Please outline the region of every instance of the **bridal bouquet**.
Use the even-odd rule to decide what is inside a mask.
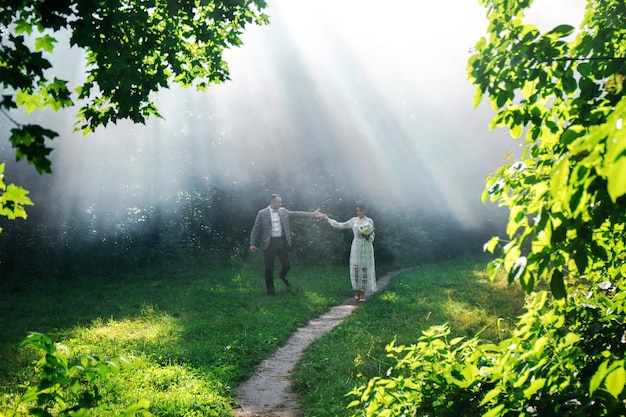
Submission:
[[[358,230],[361,236],[365,237],[369,237],[374,231],[374,226],[369,223],[362,223],[358,228]]]

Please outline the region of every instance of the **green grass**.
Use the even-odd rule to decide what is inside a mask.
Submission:
[[[0,321],[2,329],[0,344],[0,394],[17,393],[19,384],[33,378],[30,363],[36,358],[35,352],[17,347],[30,330],[50,335],[73,361],[90,354],[105,359],[134,355],[142,360],[143,366],[131,372],[122,372],[103,387],[106,401],[119,409],[140,399],[149,399],[155,416],[229,416],[234,402],[236,387],[252,374],[257,364],[274,351],[299,327],[352,295],[346,266],[306,266],[295,263],[290,276],[294,289],[289,291],[277,280],[277,295],[272,299],[265,294],[261,257],[257,256],[236,269],[205,263],[186,262],[180,265],[157,265],[121,275],[106,275],[63,280],[4,280],[0,285]],[[344,394],[371,376],[386,372],[384,346],[395,338],[400,343],[411,343],[427,326],[449,322],[455,334],[471,335],[482,329],[484,337],[497,338],[497,317],[515,317],[520,310],[522,296],[501,283],[494,285],[485,278],[485,258],[422,266],[395,278],[386,290],[374,297],[353,313],[347,321],[309,347],[295,377],[295,387],[300,393],[308,416],[334,416],[351,415],[344,407],[349,401]],[[380,277],[389,270],[381,265],[377,271]],[[507,331],[505,320],[501,321],[500,331]]]
[[[480,258],[462,259],[415,268],[394,278],[386,290],[370,300],[357,310],[343,323],[311,345],[305,352],[305,357],[298,365],[295,376],[294,387],[299,392],[305,411],[304,416],[350,416],[353,410],[346,410],[346,405],[354,399],[344,395],[374,376],[384,376],[391,365],[386,356],[385,346],[395,340],[397,345],[415,343],[423,330],[437,324],[448,323],[451,329],[451,336],[472,336],[480,332],[482,338],[496,340],[506,334],[521,311],[524,296],[518,288],[507,286],[505,281],[490,283],[485,272],[486,259]]]
[[[265,294],[261,257],[255,257],[236,271],[231,268],[221,269],[209,264],[193,264],[161,266],[134,271],[124,275],[89,277],[64,281],[56,280],[3,281],[0,288],[0,321],[2,325],[2,339],[0,343],[0,389],[4,393],[16,392],[19,383],[32,378],[30,364],[36,357],[32,350],[17,348],[29,331],[45,333],[61,344],[72,359],[92,355],[105,359],[121,356],[135,356],[143,359],[145,364],[140,370],[116,378],[107,388],[107,400],[119,403],[119,408],[141,398],[151,400],[156,415],[228,415],[235,395],[234,388],[252,374],[256,365],[283,343],[296,329],[351,295],[346,268],[337,266],[304,267],[296,263],[290,274],[293,289],[289,292],[277,278],[277,295],[272,299]]]

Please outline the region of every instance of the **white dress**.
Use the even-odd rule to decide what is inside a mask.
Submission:
[[[350,277],[353,290],[364,290],[367,296],[377,291],[376,280],[375,265],[373,243],[375,235],[374,232],[367,240],[361,236],[358,230],[363,223],[369,223],[374,226],[373,220],[367,217],[360,218],[354,217],[342,223],[332,219],[328,219],[328,223],[333,227],[341,229],[352,229],[354,237],[352,242],[350,254]]]

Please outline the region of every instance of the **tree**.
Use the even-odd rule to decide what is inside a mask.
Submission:
[[[556,297],[564,297],[566,285],[580,278],[603,281],[608,277],[621,277],[623,272],[626,181],[622,178],[626,172],[626,131],[621,124],[626,108],[624,77],[626,73],[626,33],[623,29],[626,16],[626,7],[622,1],[590,1],[578,35],[568,42],[575,28],[563,24],[542,35],[535,26],[522,22],[523,11],[532,1],[507,2],[496,0],[483,2],[488,8],[491,36],[479,41],[469,64],[470,79],[476,85],[475,106],[486,93],[496,113],[490,127],[508,127],[515,138],[523,136],[524,151],[520,160],[508,163],[491,176],[483,196],[510,208],[506,245],[494,266],[503,266],[511,281],[518,280],[529,293],[537,282],[547,282]],[[487,246],[491,251],[505,239],[493,238]]]
[[[228,79],[229,69],[222,57],[224,49],[243,44],[240,37],[246,24],[267,24],[269,18],[261,11],[267,6],[265,0],[178,0],[5,0],[0,11],[0,87],[3,93],[0,102],[0,110],[13,125],[9,139],[18,160],[25,159],[41,173],[51,172],[49,140],[58,136],[57,132],[36,124],[18,123],[9,112],[20,107],[27,111],[50,109],[56,111],[62,108],[78,106],[75,129],[86,134],[100,127],[126,118],[142,124],[151,116],[159,117],[159,112],[151,100],[151,94],[175,84],[203,90],[213,83],[219,83]],[[86,79],[76,86],[49,74],[53,66],[46,56],[53,53],[56,43],[68,37],[70,45],[85,51]],[[7,189],[0,181],[0,215],[25,217],[24,205],[30,203],[25,190],[12,184],[8,187],[21,190],[22,197],[5,204]]]
[[[397,362],[390,375],[375,378],[350,393],[358,397],[350,406],[362,408],[358,415],[521,416],[547,415],[596,416],[626,415],[626,295],[626,179],[626,85],[626,4],[621,0],[588,0],[580,28],[562,24],[545,33],[523,19],[533,0],[479,0],[487,10],[489,36],[479,39],[468,65],[469,80],[476,85],[475,107],[487,96],[495,113],[490,126],[509,128],[512,136],[523,141],[523,152],[517,161],[510,157],[503,166],[489,176],[483,197],[510,209],[505,238],[493,237],[484,248],[499,255],[488,267],[492,276],[503,270],[511,284],[519,282],[529,295],[525,305],[527,311],[518,321],[510,336],[496,344],[460,338],[448,339],[448,328],[434,326],[413,347],[388,345],[389,356]]]

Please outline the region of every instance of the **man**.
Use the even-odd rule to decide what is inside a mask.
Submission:
[[[255,253],[257,238],[259,238],[264,256],[265,266],[265,281],[268,295],[273,297],[275,293],[273,273],[275,257],[278,257],[282,267],[278,276],[288,288],[291,284],[287,278],[287,274],[291,267],[288,249],[291,245],[290,226],[289,221],[291,217],[303,217],[319,219],[323,217],[318,208],[315,212],[294,211],[290,211],[282,207],[282,200],[281,196],[277,194],[272,194],[270,200],[270,205],[263,209],[259,210],[253,226],[250,238],[250,252]]]

